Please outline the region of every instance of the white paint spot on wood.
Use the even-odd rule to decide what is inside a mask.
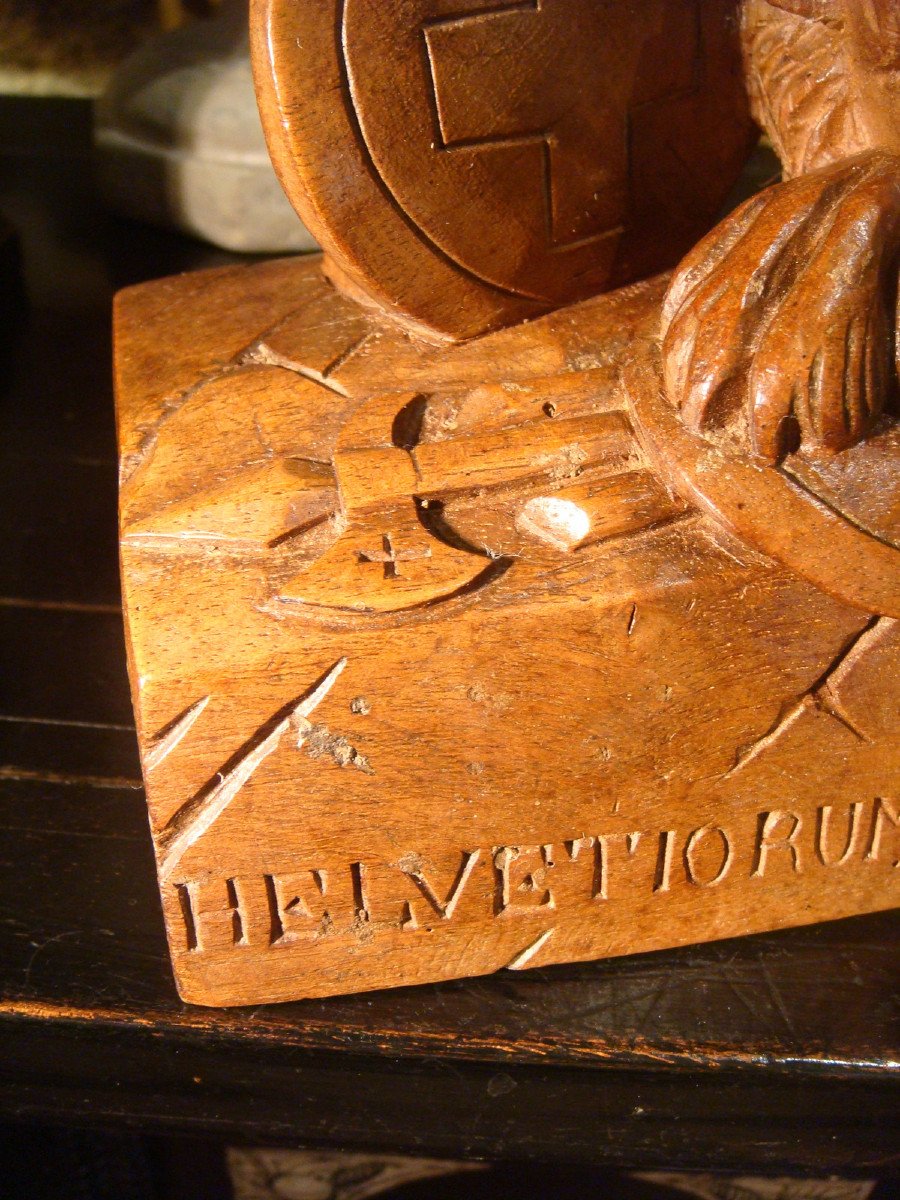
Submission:
[[[560,550],[570,550],[585,538],[590,531],[590,516],[574,502],[557,497],[535,497],[526,503],[517,517],[516,526],[521,533],[534,537]]]

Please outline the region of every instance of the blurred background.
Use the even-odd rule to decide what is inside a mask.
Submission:
[[[217,0],[0,0],[0,94],[95,96],[103,90],[116,63],[158,31],[174,29],[191,16],[209,16]]]
[[[223,249],[241,253],[289,253],[317,248],[280,189],[269,159],[257,111],[249,57],[247,0],[0,0],[0,99],[93,104],[94,181],[98,197],[109,210],[127,218],[190,235]],[[72,107],[71,119],[83,119]]]

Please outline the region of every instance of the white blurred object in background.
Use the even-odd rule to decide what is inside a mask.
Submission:
[[[190,233],[228,250],[252,253],[308,251],[317,248],[314,240],[298,218],[278,183],[265,145],[253,87],[249,55],[246,0],[225,0],[212,18],[194,21],[151,40],[118,67],[105,94],[96,103],[95,138],[98,154],[98,187],[107,204],[127,216]]]

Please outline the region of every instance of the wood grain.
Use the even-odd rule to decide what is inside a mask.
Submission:
[[[257,89],[270,150],[286,192],[329,256],[331,277],[350,293],[397,313],[418,327],[454,337],[476,334],[669,268],[712,223],[748,155],[752,140],[737,37],[737,5],[731,0],[652,0],[631,8],[626,21],[612,0],[556,0],[510,5],[422,0],[400,6],[341,0],[312,5],[256,0],[251,17]]]
[[[15,1129],[16,1146],[46,1152],[46,1131],[24,1135],[22,1123],[86,1127],[164,1134],[189,1147],[191,1183],[197,1191],[197,1134],[243,1142],[318,1145],[517,1160],[530,1181],[542,1161],[551,1191],[587,1164],[814,1175],[851,1174],[886,1180],[896,1174],[897,918],[890,913],[611,960],[258,1008],[198,1009],[182,1005],[173,988],[143,794],[113,781],[139,779],[115,583],[115,508],[97,497],[97,481],[114,472],[108,305],[112,286],[222,262],[222,256],[179,237],[112,221],[100,210],[90,184],[90,105],[0,98],[4,203],[23,235],[31,307],[4,402],[3,477],[17,501],[3,507],[2,762],[29,777],[0,779],[0,1110]],[[590,353],[560,321],[541,354],[578,359]],[[501,370],[517,365],[512,331],[492,342]],[[40,530],[45,552],[21,554],[26,529]],[[84,548],[82,560],[65,552],[69,539]],[[409,346],[406,372],[422,357]],[[166,334],[175,347],[179,321]]]
[[[779,152],[787,179],[748,201],[699,243],[678,268],[663,310],[665,383],[687,426],[710,441],[735,446],[759,462],[778,463],[797,451],[826,460],[889,427],[898,399],[897,279],[900,248],[900,48],[895,4],[885,0],[860,5],[840,0],[811,4],[748,0],[742,11],[747,76],[755,111]]]
[[[314,7],[260,0],[253,9],[257,85],[273,154],[287,191],[324,245],[327,259],[163,282],[120,294],[116,309],[122,560],[131,675],[170,951],[183,998],[207,1004],[261,1003],[610,956],[877,910],[896,904],[900,576],[896,340],[900,175],[891,140],[896,23],[883,3],[842,22],[843,5],[615,4],[549,0],[503,7],[418,1],[393,9],[351,0]],[[732,182],[748,133],[738,56],[740,34],[752,90],[793,177],[746,201],[686,256],[672,280],[645,278],[690,245]],[[822,97],[801,60],[801,44],[842,51],[828,86],[844,87],[842,125],[821,122]],[[799,21],[797,44],[771,38]]]
[[[314,262],[282,266],[295,280],[238,352],[172,403],[168,378],[156,376],[157,416],[148,392],[119,383],[119,425],[124,448],[142,444],[122,493],[122,551],[132,670],[166,918],[179,987],[187,999],[208,1003],[255,1003],[618,954],[883,908],[896,902],[893,860],[897,622],[871,608],[878,573],[843,580],[827,551],[775,549],[753,531],[773,527],[771,498],[746,492],[741,542],[654,449],[657,430],[640,397],[660,394],[652,350],[662,290],[655,282],[463,346],[430,346],[334,297]],[[160,339],[168,319],[155,294],[173,281],[120,294],[117,314],[121,362],[135,361],[134,344]],[[183,283],[203,308],[231,310],[249,271]],[[285,471],[294,495],[260,492],[260,471]],[[410,363],[411,392],[378,392]],[[594,358],[571,372],[572,346],[592,344]],[[857,531],[874,563],[889,548]],[[517,371],[502,354],[506,340],[522,347]],[[891,599],[892,557],[881,588]],[[370,388],[354,360],[365,354]],[[818,506],[791,492],[803,513]]]
[[[900,25],[894,0],[744,0],[742,15],[749,92],[756,119],[768,130],[788,176],[808,173],[866,151],[878,150],[895,156],[900,154],[900,127],[896,118],[900,101]]]

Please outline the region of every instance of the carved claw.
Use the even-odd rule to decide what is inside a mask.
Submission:
[[[774,187],[749,200],[716,229],[680,264],[663,308],[662,345],[666,389],[694,431],[732,430],[760,457],[772,463],[799,446],[839,451],[861,439],[883,410],[897,381],[897,282],[900,251],[900,159],[874,152]]]

